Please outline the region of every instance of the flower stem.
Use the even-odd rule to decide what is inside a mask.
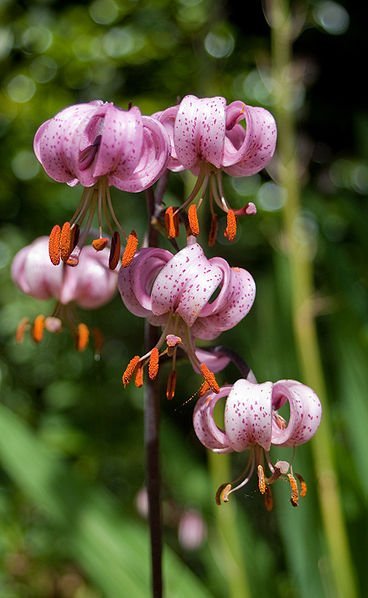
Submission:
[[[284,207],[284,224],[292,297],[293,325],[299,360],[304,381],[316,391],[322,401],[324,411],[321,425],[312,443],[312,448],[316,472],[319,484],[319,498],[331,572],[334,585],[332,592],[334,596],[353,598],[357,593],[342,508],[334,460],[333,441],[315,321],[312,305],[314,291],[313,284],[313,265],[307,233],[303,227],[300,208],[300,188],[298,166],[295,149],[296,145],[293,105],[293,96],[294,90],[291,66],[292,42],[292,19],[290,13],[288,0],[270,0],[270,19],[272,31],[272,56],[275,108],[278,127],[279,181],[286,193],[287,200]]]
[[[162,524],[161,501],[160,456],[159,428],[160,424],[160,407],[158,381],[147,378],[144,388],[145,405],[144,418],[144,435],[146,458],[146,482],[148,497],[148,515],[150,534],[151,558],[151,585],[153,598],[162,598],[163,592],[162,559]],[[155,209],[155,198],[151,188],[146,193],[148,217],[148,224],[147,244],[152,247],[157,246],[158,240],[157,231],[152,227],[151,222]],[[157,328],[145,321],[145,352],[149,351],[156,344],[158,336]]]

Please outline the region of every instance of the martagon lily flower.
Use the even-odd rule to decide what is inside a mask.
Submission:
[[[80,203],[70,221],[65,223],[61,229],[58,224],[53,228],[50,237],[50,259],[56,266],[61,260],[73,266],[77,265],[81,248],[85,242],[91,228],[96,210],[99,232],[98,238],[93,239],[92,245],[98,251],[107,246],[109,239],[103,235],[103,224],[105,223],[112,237],[109,265],[112,270],[117,266],[120,256],[121,233],[127,240],[127,253],[125,261],[135,252],[137,241],[134,231],[128,238],[124,232],[114,212],[110,192],[110,185],[129,192],[139,192],[148,188],[160,177],[166,167],[168,156],[168,139],[164,127],[155,119],[142,115],[138,107],[133,107],[126,111],[119,109],[112,104],[99,101],[93,101],[89,103],[74,105],[63,110],[41,125],[36,133],[34,141],[34,149],[36,156],[46,172],[53,180],[73,186],[80,182],[84,189]],[[83,234],[79,235],[80,228],[84,222]]]
[[[144,248],[137,253],[128,267],[120,270],[118,284],[122,299],[129,311],[138,316],[146,318],[153,326],[162,326],[162,333],[155,347],[142,357],[136,356],[131,360],[123,375],[124,386],[129,383],[134,374],[137,387],[143,383],[143,366],[148,365],[149,378],[154,379],[158,372],[160,357],[166,355],[172,358],[172,368],[167,387],[167,396],[170,400],[174,396],[176,379],[176,354],[179,347],[185,351],[195,371],[202,374],[205,380],[201,388],[201,393],[211,389],[217,393],[219,389],[214,373],[227,365],[229,359],[206,353],[195,348],[195,339],[213,340],[222,332],[231,329],[241,321],[251,309],[255,296],[255,283],[249,272],[241,268],[231,268],[225,260],[219,257],[207,259],[198,243],[194,243],[194,237],[189,237],[187,246],[175,255],[167,250],[159,248]],[[166,348],[159,352],[166,343]]]
[[[59,332],[66,323],[75,337],[77,350],[82,351],[88,346],[90,331],[86,324],[76,320],[75,313],[75,305],[88,309],[96,309],[111,300],[117,289],[117,273],[110,270],[106,265],[109,250],[105,249],[98,253],[91,247],[85,248],[80,259],[80,267],[75,269],[62,262],[56,266],[51,264],[48,253],[48,237],[40,237],[17,253],[13,261],[11,270],[12,278],[21,291],[37,299],[47,300],[53,298],[57,300],[56,306],[51,316],[38,315],[32,323],[26,317],[22,319],[18,327],[16,337],[20,343],[23,339],[25,331],[30,327],[32,336],[35,342],[40,342],[44,335],[44,331]],[[102,336],[98,329],[94,329],[94,335],[96,355],[101,348]]]
[[[221,176],[223,171],[232,176],[240,177],[253,175],[265,167],[270,161],[274,153],[276,142],[276,126],[273,116],[264,108],[248,106],[243,101],[235,101],[227,105],[225,97],[200,98],[193,95],[186,95],[178,106],[171,107],[154,115],[165,127],[169,135],[171,147],[171,153],[168,168],[174,171],[189,169],[198,176],[194,188],[183,204],[175,212],[171,206],[166,211],[166,224],[169,237],[175,237],[178,233],[178,214],[188,206],[188,219],[192,234],[197,235],[199,231],[196,207],[193,201],[198,200],[197,207],[201,205],[205,192],[209,189],[210,208],[212,217],[209,244],[213,246],[217,233],[217,218],[214,208],[214,203],[227,214],[227,226],[224,234],[230,240],[234,240],[236,233],[236,216],[255,213],[256,209],[254,203],[249,203],[239,210],[232,210],[224,196]]]
[[[245,379],[239,379],[233,386],[223,386],[217,394],[209,393],[203,396],[197,401],[194,411],[193,420],[195,433],[203,445],[214,452],[221,453],[251,451],[244,471],[235,481],[222,484],[216,494],[216,503],[227,502],[231,493],[245,486],[255,471],[258,477],[258,489],[264,495],[266,508],[270,510],[272,506],[272,497],[270,485],[280,478],[287,479],[291,490],[291,504],[297,507],[299,496],[305,496],[307,489],[306,483],[300,474],[294,474],[292,465],[286,461],[271,462],[269,452],[272,445],[283,447],[295,447],[309,441],[317,430],[320,423],[322,410],[320,401],[312,389],[294,380],[281,380],[275,383],[269,382],[258,384]],[[218,401],[226,396],[223,430],[218,426],[214,418],[214,410]],[[285,403],[289,404],[290,414],[288,422],[277,412]],[[266,475],[265,466],[270,472]]]

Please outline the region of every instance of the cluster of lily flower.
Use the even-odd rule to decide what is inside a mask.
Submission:
[[[226,213],[225,236],[231,241],[236,237],[237,217],[257,212],[254,203],[249,203],[240,210],[231,209],[223,193],[222,171],[232,176],[248,176],[259,172],[272,158],[276,142],[276,127],[273,117],[267,110],[235,101],[228,105],[223,97],[200,99],[189,94],[178,105],[150,116],[143,116],[136,106],[123,111],[110,103],[97,101],[68,107],[39,127],[34,140],[35,153],[47,174],[56,181],[83,187],[81,201],[70,221],[54,226],[49,237],[41,237],[17,254],[12,267],[13,279],[22,291],[39,299],[56,298],[57,305],[52,316],[39,315],[32,323],[25,317],[16,331],[19,342],[29,327],[36,343],[41,341],[45,331],[57,332],[67,323],[74,333],[78,351],[86,348],[90,334],[88,327],[76,320],[74,305],[95,309],[110,300],[118,286],[123,302],[130,312],[161,328],[162,332],[155,346],[142,356],[133,356],[123,374],[122,381],[125,387],[134,379],[136,386],[143,386],[145,368],[151,381],[158,376],[160,358],[172,358],[165,396],[170,400],[175,396],[177,352],[184,352],[202,380],[194,413],[194,429],[201,443],[214,452],[251,451],[248,463],[240,478],[219,488],[215,500],[226,502],[231,492],[243,486],[256,470],[259,490],[264,496],[266,508],[272,508],[271,484],[279,478],[287,479],[291,490],[291,503],[295,506],[306,491],[306,484],[287,461],[271,462],[269,452],[271,445],[294,447],[308,441],[317,430],[321,416],[321,405],[313,390],[292,379],[258,384],[251,372],[231,386],[220,387],[215,377],[230,361],[229,353],[196,347],[196,340],[214,340],[220,333],[236,326],[249,313],[255,298],[255,281],[245,269],[232,267],[221,257],[207,258],[196,238],[200,233],[198,213],[204,199],[208,197],[211,220],[208,243],[213,246],[218,236],[216,206]],[[168,170],[175,172],[189,170],[197,176],[193,190],[179,208],[165,207],[161,197],[156,203],[153,224],[170,239],[176,253],[157,247],[144,247],[139,250],[136,231],[126,234],[114,212],[110,191],[111,186],[134,194],[148,189]],[[218,400],[226,397],[224,431],[215,423],[214,408]],[[180,223],[185,225],[188,245],[180,250],[177,245]],[[277,412],[286,403],[290,404],[289,422]],[[101,349],[101,332],[94,330],[96,353]],[[91,246],[82,249],[91,236]],[[92,228],[96,219],[98,228]]]

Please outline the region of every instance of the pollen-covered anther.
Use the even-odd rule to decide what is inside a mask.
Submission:
[[[57,265],[60,263],[61,255],[60,245],[61,229],[59,225],[55,225],[52,229],[49,236],[49,254],[52,264]]]
[[[174,208],[171,206],[166,209],[165,214],[165,227],[169,238],[175,238],[179,236],[179,228],[178,215],[174,212]]]
[[[257,468],[258,483],[258,487],[261,494],[264,495],[266,492],[267,485],[266,482],[264,470],[263,466],[260,463]]]
[[[199,389],[198,394],[199,398],[203,397],[206,393],[210,391],[211,389],[207,381],[204,381],[201,385]],[[211,398],[211,396],[208,397],[208,402],[210,402]]]
[[[134,382],[136,387],[139,388],[143,386],[144,378],[143,373],[144,375],[143,364],[141,363],[139,363],[137,368],[136,369],[135,374],[135,378]]]
[[[202,375],[212,391],[217,394],[220,390],[220,386],[218,384],[214,374],[208,367],[205,363],[200,364],[200,368]]]
[[[226,228],[224,232],[224,236],[230,241],[232,241],[235,239],[237,231],[237,226],[236,217],[234,211],[235,210],[229,209],[227,213],[227,224]]]
[[[216,214],[212,214],[211,218],[210,231],[209,230],[208,245],[209,247],[213,247],[215,245],[217,237],[218,229],[218,218]]]
[[[221,506],[222,502],[228,502],[229,500],[229,496],[230,492],[232,489],[232,485],[229,483],[225,483],[221,485],[220,485],[216,492],[215,499],[217,506]]]
[[[109,241],[108,238],[104,237],[100,237],[98,238],[93,240],[92,243],[93,248],[97,251],[102,251],[107,245]]]
[[[290,486],[291,492],[290,501],[292,505],[292,506],[297,507],[298,505],[299,497],[299,493],[297,483],[295,478],[291,473],[287,474],[287,475]]]
[[[166,393],[166,397],[168,400],[172,400],[174,398],[175,394],[176,387],[177,375],[175,370],[172,370],[169,375],[168,381],[167,382]]]
[[[117,266],[119,262],[120,257],[121,245],[120,236],[119,234],[116,230],[113,234],[111,241],[111,245],[109,259],[109,269],[114,270]]]
[[[268,512],[271,512],[273,508],[273,498],[272,494],[271,489],[270,487],[266,485],[264,496],[264,503],[265,507]]]
[[[300,497],[305,497],[307,493],[307,485],[304,479],[300,474],[296,473],[295,472],[295,476],[298,480],[300,485]]]
[[[133,230],[128,236],[125,248],[123,253],[122,260],[122,267],[124,268],[128,267],[131,263],[137,250],[138,246],[138,238],[136,232]]]
[[[25,333],[30,323],[28,317],[23,317],[25,318],[22,318],[18,325],[16,330],[15,339],[17,343],[21,343],[23,342]]]
[[[154,380],[157,376],[159,369],[159,351],[157,347],[154,347],[151,351],[149,359],[148,372],[148,373],[150,380]]]
[[[89,338],[90,334],[89,329],[87,325],[83,323],[79,323],[77,327],[76,336],[76,349],[80,352],[84,351],[87,347],[89,342]]]
[[[38,343],[42,341],[45,327],[45,316],[41,314],[40,313],[35,319],[33,323],[32,330],[32,337],[34,341]]]
[[[63,224],[60,235],[60,256],[63,262],[67,262],[73,249],[73,234],[71,228],[70,222],[67,221]]]
[[[129,384],[131,380],[140,361],[140,357],[136,354],[129,362],[122,376],[122,382],[125,388],[128,384]]]
[[[199,224],[196,205],[195,204],[191,204],[188,209],[188,226],[189,224],[190,233],[195,236],[198,236],[200,232]]]

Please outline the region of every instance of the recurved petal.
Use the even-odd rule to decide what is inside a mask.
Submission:
[[[130,192],[139,192],[144,190],[156,182],[166,169],[169,157],[169,140],[164,126],[156,120],[150,117],[142,116],[143,130],[143,141],[140,159],[134,171],[126,176],[120,176],[119,171],[112,174],[109,178],[110,183],[120,189]]]
[[[158,248],[143,248],[136,254],[131,263],[127,268],[121,268],[119,272],[118,285],[121,296],[124,303],[128,310],[135,315],[143,317],[148,317],[152,315],[152,307],[151,290],[155,279],[160,271],[173,256],[169,251]]]
[[[244,129],[241,124],[236,124],[231,129],[226,132],[222,165],[227,173],[233,176],[248,176],[257,173],[268,164],[274,153],[276,142],[277,133],[275,120],[271,114],[265,109],[258,107],[252,107],[244,104],[243,117],[246,122],[246,128]],[[230,110],[232,105],[230,104],[227,110]]]
[[[205,340],[211,340],[215,338],[223,331],[229,330],[238,324],[249,312],[254,302],[256,289],[254,280],[250,273],[244,269],[238,268],[230,268],[230,275],[224,276],[224,281],[223,286],[217,300],[210,304],[201,312],[200,316],[194,324],[192,330],[193,335],[198,338]],[[214,258],[219,266],[218,261],[221,258]],[[213,307],[211,312],[207,307]],[[212,264],[214,260],[210,260]],[[202,315],[207,313],[210,315]]]
[[[169,159],[167,164],[167,168],[172,171],[176,172],[184,170],[184,166],[179,162],[177,155],[174,142],[174,132],[175,120],[178,112],[179,106],[172,106],[161,112],[156,113],[152,115],[152,118],[159,120],[164,127],[167,133],[169,140]]]
[[[305,443],[314,435],[318,428],[320,423],[322,412],[322,408],[319,399],[312,389],[305,385],[295,380],[282,380],[275,383],[273,387],[272,398],[273,409],[276,410],[289,401],[290,413],[289,421],[285,427],[279,427],[277,417],[273,417],[272,432],[272,443],[284,446],[293,446]]]
[[[226,102],[225,98],[219,97],[206,98],[200,99],[192,95],[188,95],[182,100],[176,117],[174,131],[174,145],[179,162],[186,168],[191,169],[199,165],[203,162],[207,162],[219,168],[222,164],[225,134],[225,112]]]
[[[118,277],[117,272],[109,269],[107,265],[108,263],[109,252],[107,249],[97,252],[90,246],[84,248],[80,255],[80,260],[77,267],[64,266],[64,277],[59,299],[64,304],[74,301],[83,308],[92,309],[99,307],[111,300],[117,289],[117,281]]]
[[[195,407],[193,415],[193,422],[195,433],[202,444],[207,448],[215,452],[224,453],[231,452],[232,448],[227,437],[226,433],[217,426],[214,419],[214,410],[216,405],[219,400],[227,396],[231,390],[231,386],[225,386],[220,389],[219,393],[210,393],[205,395],[198,400]]]
[[[212,372],[216,373],[221,371],[230,363],[230,358],[226,355],[219,352],[208,351],[205,349],[196,347],[195,353],[200,362],[205,364]],[[198,373],[201,371],[194,366],[195,371]]]
[[[152,310],[155,315],[161,315],[168,312],[173,312],[179,314],[188,326],[192,326],[199,314],[221,282],[222,278],[222,273],[219,267],[212,265],[204,255],[202,248],[196,242],[181,250],[162,268],[155,281],[152,288]]]
[[[224,419],[225,423],[225,432],[229,441],[229,444],[234,451],[240,452],[248,448],[253,445],[259,445],[267,451],[270,449],[272,436],[272,404],[271,400],[272,392],[272,382],[267,382],[260,384],[255,384],[244,379],[240,379],[233,385],[226,402]]]

